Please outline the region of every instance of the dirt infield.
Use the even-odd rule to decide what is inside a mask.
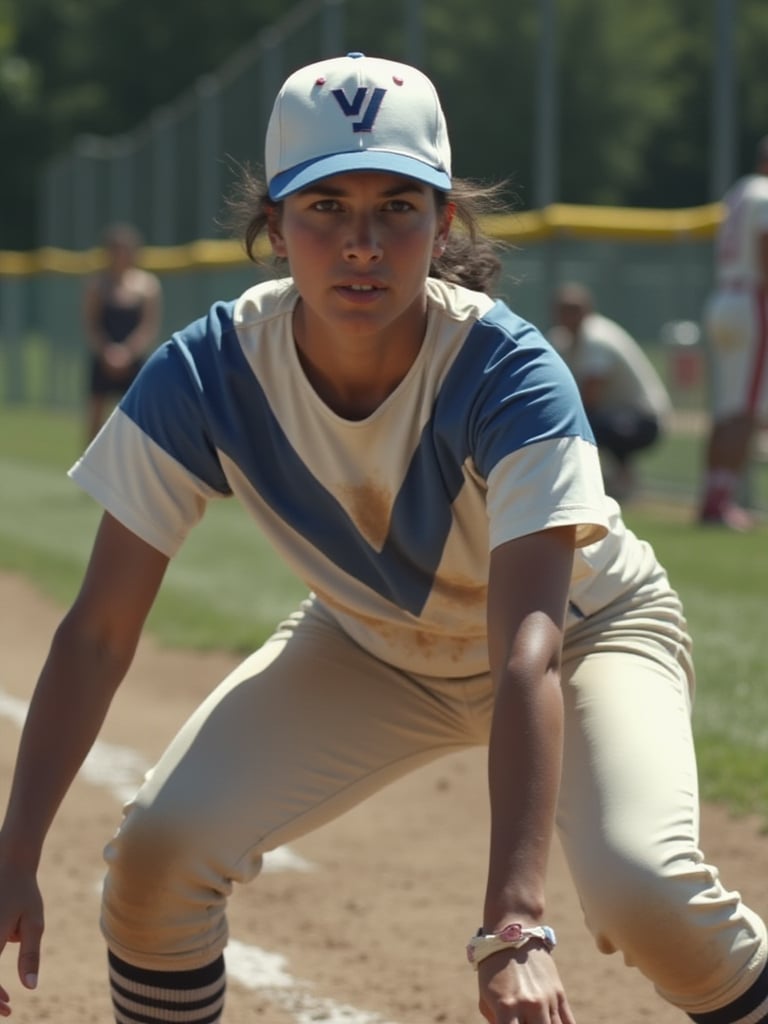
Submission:
[[[478,1020],[474,979],[462,956],[462,944],[478,922],[486,857],[485,769],[482,751],[451,757],[390,787],[368,803],[291,847],[310,870],[271,870],[232,897],[230,917],[232,948],[241,967],[230,979],[226,1021],[279,1024],[468,1024]],[[188,712],[235,661],[230,655],[165,651],[146,638],[101,734],[115,773],[81,775],[67,797],[52,830],[40,874],[48,913],[40,987],[34,995],[22,991],[15,975],[15,947],[5,949],[0,978],[12,991],[15,1020],[24,1024],[105,1024],[112,1020],[104,978],[105,955],[97,924],[101,850],[119,819],[118,781],[119,754],[131,749],[150,764]],[[559,934],[557,958],[580,1024],[672,1024],[686,1019],[660,1002],[638,972],[595,952],[585,928],[558,848],[550,865],[548,919]],[[20,718],[61,611],[20,578],[0,575],[0,694],[0,755],[5,799],[17,743]],[[754,907],[768,912],[767,840],[749,820],[733,820],[719,808],[703,809],[703,844],[709,860],[719,865],[726,884],[739,888]]]

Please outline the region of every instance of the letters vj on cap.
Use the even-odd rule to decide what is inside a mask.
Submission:
[[[266,135],[265,165],[270,198],[276,201],[325,177],[348,171],[370,170],[402,174],[447,192],[451,186],[451,152],[444,115],[434,85],[421,71],[407,65],[352,52],[344,57],[314,63],[291,74],[275,99]]]

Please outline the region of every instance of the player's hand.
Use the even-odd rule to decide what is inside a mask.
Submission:
[[[480,1010],[488,1024],[576,1024],[554,961],[549,951],[532,947],[521,950],[500,951],[488,957],[479,964],[478,971]]]
[[[43,903],[34,872],[0,864],[0,952],[8,942],[19,943],[18,960],[18,972],[22,985],[29,990],[36,987],[40,961],[40,945],[44,926]],[[11,1013],[9,993],[0,985],[0,1016],[7,1017]]]

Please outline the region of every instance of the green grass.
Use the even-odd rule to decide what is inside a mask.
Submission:
[[[740,812],[756,811],[768,821],[768,672],[762,640],[766,624],[766,603],[768,576],[768,526],[752,534],[733,534],[691,525],[689,518],[629,507],[625,517],[632,530],[651,542],[685,604],[687,618],[694,643],[697,684],[694,716],[704,796],[727,803]]]
[[[741,812],[755,812],[768,822],[768,674],[762,642],[766,619],[766,584],[768,580],[768,526],[748,536],[694,527],[685,501],[666,505],[629,505],[626,517],[630,527],[653,544],[684,601],[693,636],[698,678],[694,720],[699,747],[703,794]],[[233,501],[214,502],[171,566],[147,627],[160,642],[173,646],[246,651],[259,643],[283,613],[292,609],[306,590],[278,561],[240,507]],[[81,424],[73,415],[0,407],[0,472],[4,484],[0,501],[0,567],[21,571],[64,605],[72,599],[79,584],[100,512],[66,477],[66,470],[81,451]],[[642,480],[675,488],[690,503],[698,482],[700,443],[696,438],[675,438],[643,461]],[[760,487],[765,484],[765,467],[760,467]]]
[[[637,460],[638,474],[642,487],[648,487],[653,494],[662,494],[682,502],[691,502],[699,491],[702,475],[703,439],[689,434],[670,435],[649,451],[638,456]],[[768,513],[768,462],[764,457],[753,459],[749,471],[747,484],[749,497],[742,496],[751,507]]]
[[[204,518],[171,565],[147,625],[158,641],[172,646],[214,649],[251,650],[270,632],[279,616],[293,609],[307,590],[274,556],[269,546],[235,501],[212,502]],[[76,592],[87,559],[101,510],[66,477],[67,470],[81,452],[82,426],[71,414],[55,414],[22,408],[0,408],[0,474],[3,481],[3,497],[0,501],[0,567],[24,572],[61,603],[69,603]]]

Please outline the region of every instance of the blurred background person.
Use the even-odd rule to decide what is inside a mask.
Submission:
[[[83,323],[90,356],[86,418],[86,441],[90,442],[102,426],[111,408],[127,390],[141,368],[150,349],[157,344],[161,318],[162,294],[159,278],[137,265],[142,237],[130,224],[114,224],[105,229],[103,241],[107,261],[104,269],[87,278],[83,299]]]
[[[738,490],[748,466],[752,445],[759,427],[768,421],[768,135],[758,142],[754,172],[737,179],[723,198],[724,213],[715,241],[715,284],[703,310],[703,333],[709,361],[710,427],[705,450],[705,475],[699,514],[699,521],[744,531],[754,525],[754,517],[737,502]]]
[[[569,282],[560,286],[555,293],[553,305],[553,323],[550,339],[568,365],[577,383],[601,456],[607,492],[618,500],[627,499],[635,486],[633,456],[653,446],[664,436],[671,400],[662,379],[636,340],[619,324],[596,311],[592,292],[582,284]]]

